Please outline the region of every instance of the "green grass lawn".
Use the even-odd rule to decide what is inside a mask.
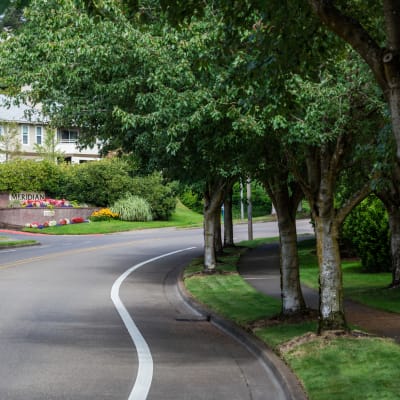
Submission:
[[[185,285],[195,298],[205,305],[211,308],[221,315],[243,326],[255,320],[268,316],[270,317],[278,313],[280,309],[280,301],[267,297],[258,292],[241,278],[237,272],[236,265],[239,259],[241,250],[237,249],[230,254],[219,259],[219,264],[217,267],[217,273],[210,275],[202,275],[199,273],[203,270],[202,260],[194,260],[190,266],[186,269],[186,274]]]
[[[388,289],[388,287],[391,282],[391,273],[372,273],[362,272],[361,263],[357,260],[343,260],[342,264],[344,293],[346,297],[375,308],[387,311],[400,313],[400,290]],[[300,273],[302,282],[315,289],[318,289],[318,271],[317,258],[315,252],[315,244],[314,240],[307,240],[299,243]]]
[[[300,378],[306,388],[310,400],[356,400],[360,399],[377,400],[394,400],[399,399],[400,389],[398,366],[398,360],[400,356],[400,346],[389,340],[374,338],[343,338],[327,339],[318,337],[311,341],[293,348],[283,356],[286,361]]]
[[[38,242],[34,240],[13,240],[6,236],[0,236],[0,248],[16,247],[23,246],[27,246],[34,245],[38,244]]]
[[[398,376],[398,361],[400,354],[400,346],[391,340],[367,337],[320,337],[315,335],[317,328],[317,320],[310,320],[298,323],[290,323],[280,322],[275,319],[273,324],[265,324],[264,320],[272,317],[280,312],[280,302],[256,291],[245,282],[236,272],[236,264],[244,249],[238,248],[219,260],[218,273],[211,275],[201,275],[202,265],[201,260],[195,260],[185,271],[185,285],[195,298],[218,313],[246,328],[253,326],[253,332],[279,354],[301,380],[310,400],[356,400],[360,399],[379,400],[399,399],[400,387]],[[371,295],[374,280],[361,273],[357,263],[349,262],[345,272],[348,293],[354,293],[360,290],[365,290]],[[300,256],[304,279],[311,285],[316,285],[318,269],[312,241],[306,241],[301,245]],[[257,243],[247,243],[253,246],[265,241],[257,239]],[[254,320],[259,320],[259,324],[254,324]],[[388,278],[382,275],[382,281]],[[303,336],[309,340],[300,340]]]
[[[31,232],[48,234],[63,235],[99,234],[113,233],[117,232],[142,229],[170,227],[195,227],[202,226],[203,218],[201,214],[194,213],[179,202],[178,203],[175,211],[168,221],[131,222],[116,220],[92,222],[88,223],[71,224],[59,226],[49,227],[41,229],[31,228],[24,228],[24,231]]]

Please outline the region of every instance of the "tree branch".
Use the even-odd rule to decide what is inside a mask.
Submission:
[[[343,222],[347,216],[352,210],[352,209],[368,196],[368,195],[372,193],[371,184],[369,180],[363,187],[359,190],[350,198],[347,201],[337,212],[337,218],[338,226],[340,226]]]
[[[329,29],[351,45],[354,50],[357,51],[370,67],[377,81],[384,93],[386,93],[388,86],[385,78],[385,74],[382,60],[384,51],[363,27],[358,21],[342,13],[339,9],[335,7],[332,0],[308,0],[311,7],[314,12],[318,17]]]

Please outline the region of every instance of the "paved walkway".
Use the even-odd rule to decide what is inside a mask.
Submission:
[[[247,252],[241,259],[239,263],[239,271],[245,280],[259,291],[279,299],[280,297],[279,244],[266,244]],[[400,314],[385,312],[374,309],[346,299],[345,304],[346,319],[349,323],[357,326],[361,329],[376,335],[393,338],[400,344]],[[318,291],[303,286],[303,293],[307,306],[311,308],[318,309]]]

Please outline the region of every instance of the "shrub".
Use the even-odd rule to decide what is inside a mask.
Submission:
[[[176,207],[176,196],[177,192],[176,185],[172,183],[165,184],[160,173],[153,173],[152,175],[141,177],[133,177],[129,192],[146,200],[147,200],[151,207],[153,220],[168,220],[172,213]]]
[[[50,196],[54,195],[54,192],[59,185],[61,170],[57,165],[44,161],[39,162],[34,160],[20,159],[16,159],[9,162],[0,164],[0,191],[12,192],[29,191],[37,192],[44,191]]]
[[[148,221],[152,220],[152,215],[150,206],[148,202],[144,199],[133,195],[128,193],[122,198],[115,202],[111,208],[110,208],[113,213],[117,213],[120,219],[126,221]]]
[[[390,271],[391,267],[390,242],[390,233],[387,213],[382,202],[377,197],[372,195],[359,204],[349,215],[343,224],[341,238],[345,243],[350,243],[355,251],[356,255],[360,257],[363,269],[369,272],[377,272]]]
[[[202,214],[204,210],[204,203],[202,197],[202,196],[197,193],[196,193],[190,188],[186,188],[180,195],[179,197],[182,203],[183,204],[191,210],[196,212]]]
[[[129,188],[132,182],[132,178],[128,175],[129,165],[124,162],[117,159],[106,159],[102,160],[83,164],[68,165],[64,166],[63,182],[60,186],[60,190],[59,197],[64,197],[76,200],[79,202],[92,204],[104,207],[113,203],[124,195]]]

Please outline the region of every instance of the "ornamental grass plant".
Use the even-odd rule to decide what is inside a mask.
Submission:
[[[116,201],[110,209],[113,213],[117,213],[120,219],[124,221],[139,221],[143,222],[152,220],[151,208],[148,202],[144,199],[134,195],[130,194],[126,194],[124,197]]]

